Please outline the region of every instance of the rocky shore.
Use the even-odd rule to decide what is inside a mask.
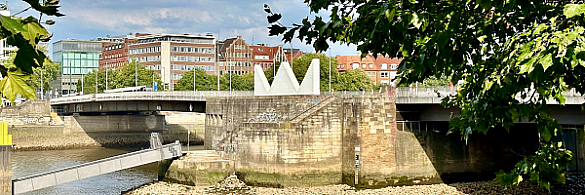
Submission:
[[[585,194],[585,178],[581,177],[577,179],[569,180],[566,185],[553,185],[551,193],[538,187],[534,182],[522,182],[520,185],[510,189],[504,189],[504,186],[490,182],[478,182],[446,184],[423,185],[390,187],[379,189],[368,189],[356,191],[353,187],[346,185],[331,185],[318,187],[298,188],[273,188],[251,187],[238,180],[236,176],[232,175],[222,182],[214,186],[204,187],[198,187],[162,182],[158,182],[143,186],[128,192],[124,195],[148,195],[195,194],[257,194],[262,195],[285,194],[293,194],[310,195],[314,194],[321,195],[327,194],[334,195],[340,194],[347,195],[371,195],[400,194],[448,194],[459,195],[468,194],[472,195],[489,194],[504,194],[509,195],[532,194],[538,195],[553,194]]]

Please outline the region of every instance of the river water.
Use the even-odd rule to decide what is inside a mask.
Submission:
[[[43,195],[68,195],[72,194],[99,195],[119,194],[121,192],[146,183],[156,180],[158,171],[158,163],[151,163],[151,164],[88,178],[43,189],[23,194],[24,195],[42,194]],[[136,149],[120,149],[96,148],[94,149],[56,150],[50,151],[31,151],[13,152],[12,159],[12,179],[68,167],[133,151],[140,150],[140,148]],[[191,150],[203,148],[201,146],[191,147]],[[186,151],[186,146],[182,149]]]

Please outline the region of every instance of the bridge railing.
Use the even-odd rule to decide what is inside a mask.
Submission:
[[[61,104],[76,103],[98,101],[117,101],[140,100],[153,100],[186,101],[205,101],[205,98],[210,97],[217,97],[240,96],[254,96],[252,91],[181,91],[161,91],[159,92],[137,92],[115,93],[108,93],[92,94],[76,96],[64,97],[51,100],[51,104]]]

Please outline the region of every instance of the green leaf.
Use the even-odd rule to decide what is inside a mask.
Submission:
[[[547,54],[544,58],[540,59],[540,61],[539,61],[543,67],[544,70],[546,71],[547,68],[553,65],[552,58],[552,54],[551,53]]]
[[[44,14],[54,16],[61,17],[59,16],[64,16],[64,14],[61,14],[58,10],[58,8],[61,6],[58,6],[59,0],[46,0],[42,2],[46,2],[42,6],[39,1],[40,0],[22,0],[28,3],[32,8]]]
[[[583,14],[585,11],[585,5],[583,4],[566,4],[564,8],[563,13],[567,18],[571,18],[576,16],[579,15]]]
[[[9,16],[0,16],[0,22],[3,28],[9,31],[13,34],[17,34],[17,33],[26,31],[20,22],[14,19],[13,19]]]
[[[0,83],[0,89],[2,92],[2,96],[8,99],[9,101],[14,102],[17,96],[17,94],[21,94],[22,98],[36,99],[35,89],[26,84],[25,80],[29,77],[19,71],[17,72],[8,72],[8,75],[5,76]]]
[[[275,36],[283,33],[288,29],[285,27],[283,27],[275,24],[270,27],[267,28],[271,29],[269,31],[269,36]]]
[[[280,14],[272,14],[274,15],[267,16],[268,22],[268,23],[272,23],[276,22],[282,18],[282,15]]]
[[[42,38],[46,37],[50,37],[50,35],[46,30],[45,28],[41,26],[35,18],[31,17],[30,17],[22,21],[24,22],[28,22],[23,25],[23,28],[27,30],[26,31],[21,33],[24,38],[28,40],[31,45],[36,46],[36,45],[40,40]]]

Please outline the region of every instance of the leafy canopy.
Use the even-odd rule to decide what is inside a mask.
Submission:
[[[269,35],[283,35],[283,41],[290,41],[295,37],[313,45],[317,51],[325,51],[328,47],[328,41],[355,44],[361,53],[402,58],[399,70],[401,83],[419,82],[432,76],[439,77],[446,75],[455,83],[462,81],[456,97],[444,99],[443,105],[461,108],[461,115],[450,122],[452,132],[459,132],[462,139],[467,140],[472,132],[487,133],[489,129],[499,126],[509,129],[518,118],[527,118],[537,124],[540,142],[544,143],[540,152],[555,144],[549,140],[563,129],[545,110],[547,102],[554,100],[564,105],[565,98],[561,93],[573,87],[581,94],[585,93],[585,76],[584,19],[585,5],[572,1],[549,1],[545,0],[525,1],[503,0],[481,1],[432,1],[410,0],[406,1],[390,0],[386,1],[330,0],[305,0],[311,11],[317,13],[326,9],[330,13],[328,22],[318,15],[312,19],[306,18],[299,24],[286,27],[278,21],[283,16],[272,12],[266,4],[264,10],[268,13]],[[530,177],[548,190],[551,181],[558,181],[553,176],[563,174],[565,169],[552,169],[552,161],[541,159],[533,170],[540,177]],[[497,181],[509,184],[511,180],[503,180],[498,177]],[[565,153],[559,149],[550,149],[557,153]],[[564,157],[571,158],[570,152]],[[539,159],[544,156],[534,155]]]
[[[51,63],[40,48],[36,45],[41,41],[48,41],[52,35],[45,30],[44,26],[40,25],[38,19],[31,16],[24,18],[18,18],[10,16],[0,16],[0,38],[7,38],[6,44],[18,47],[12,64],[3,64],[0,68],[0,72],[3,76],[0,86],[0,91],[2,96],[13,102],[16,98],[17,94],[21,94],[25,98],[37,99],[33,88],[26,83],[30,76],[33,72],[33,68],[40,67],[46,62]],[[37,0],[22,0],[31,6],[25,10],[32,8],[37,11],[42,15],[57,16],[65,16],[58,11],[58,7],[59,0],[44,0],[40,2]]]
[[[132,87],[136,86],[136,80],[135,73],[138,72],[138,86],[152,86],[154,81],[162,83],[161,79],[159,74],[155,74],[154,70],[147,69],[143,66],[139,65],[137,61],[132,61],[124,65],[115,70],[109,69],[107,75],[108,89],[114,89],[121,88]],[[82,91],[87,94],[95,93],[96,89],[96,73],[97,75],[97,89],[100,93],[106,90],[106,70],[104,67],[103,69],[95,70],[87,74],[83,78],[83,85],[81,79],[78,82],[77,89],[78,93]],[[83,86],[83,90],[80,88]]]

